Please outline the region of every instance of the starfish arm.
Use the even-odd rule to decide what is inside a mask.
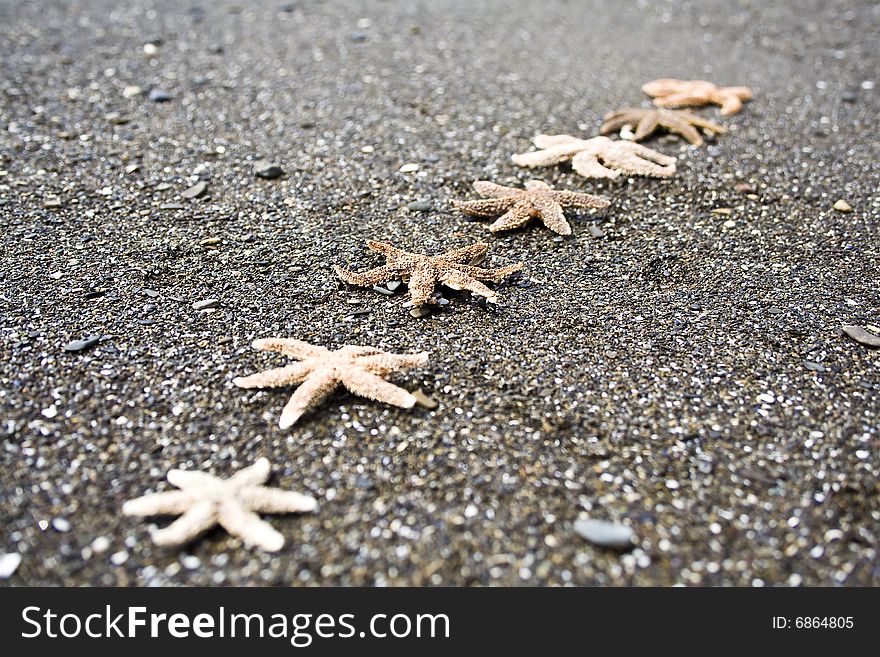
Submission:
[[[274,388],[301,383],[313,369],[313,365],[309,363],[295,363],[287,366],[267,370],[243,377],[232,379],[235,385],[242,388]]]
[[[391,244],[374,240],[367,240],[367,248],[373,251],[381,253],[387,258],[392,258],[396,256],[402,255],[403,252],[392,245]]]
[[[183,491],[168,491],[146,495],[124,502],[122,509],[122,515],[142,517],[165,515],[178,515],[183,513],[193,505],[193,495]]]
[[[237,499],[243,507],[249,510],[262,513],[303,513],[315,511],[318,505],[315,498],[301,493],[262,486],[253,486],[240,489],[237,495]]]
[[[687,119],[674,115],[666,115],[658,122],[666,129],[670,132],[677,133],[684,137],[687,141],[693,145],[698,146],[702,145],[703,141],[698,130],[689,123]]]
[[[753,99],[753,94],[752,90],[748,87],[740,86],[735,87],[724,87],[723,90],[725,93],[737,96],[740,100],[747,101]]]
[[[222,486],[223,482],[218,478],[208,473],[199,471],[174,469],[169,471],[166,476],[167,480],[176,487],[186,490],[216,490]]]
[[[600,134],[605,135],[617,132],[625,125],[632,125],[638,122],[638,115],[630,108],[610,113],[604,117],[604,121],[600,128]]]
[[[412,408],[416,402],[416,398],[406,390],[391,383],[378,376],[363,369],[354,368],[346,373],[342,380],[342,385],[352,393],[366,398],[404,408]]]
[[[447,261],[457,263],[467,263],[480,260],[484,258],[488,250],[488,244],[481,242],[476,242],[474,244],[445,252],[438,257]]]
[[[713,99],[721,106],[720,113],[725,116],[735,114],[741,111],[743,103],[741,99],[737,96],[732,94],[730,95],[725,94]]]
[[[495,282],[500,282],[508,276],[522,269],[524,264],[522,262],[494,269],[486,269],[478,267],[460,265],[455,267],[455,270],[464,275],[481,280],[487,280]]]
[[[543,149],[566,144],[580,143],[582,140],[576,137],[566,134],[554,135],[538,134],[532,140],[534,145],[539,149]]]
[[[515,198],[510,197],[506,198],[493,198],[462,202],[458,201],[453,201],[454,207],[460,211],[471,216],[487,218],[497,216],[507,210],[512,204],[516,202]]]
[[[494,233],[515,229],[526,225],[531,219],[533,215],[531,203],[526,202],[521,202],[516,204],[506,213],[500,217],[489,226],[490,231]]]
[[[569,160],[576,154],[583,150],[583,141],[578,139],[576,143],[565,143],[549,147],[545,149],[519,154],[512,155],[512,161],[519,166],[534,168],[553,165]]]
[[[261,457],[250,466],[240,470],[233,475],[226,481],[224,485],[231,489],[253,486],[264,483],[269,478],[271,467],[270,462],[265,457]]]
[[[338,266],[334,267],[336,274],[344,281],[350,284],[361,286],[371,286],[386,282],[394,279],[400,275],[400,268],[388,264],[360,273],[350,271]]]
[[[654,97],[663,96],[675,93],[679,93],[689,88],[688,82],[676,79],[658,79],[647,83],[642,86],[642,90],[646,95]]]
[[[607,178],[612,179],[620,176],[620,171],[618,171],[603,165],[599,160],[595,152],[583,151],[574,156],[572,160],[572,166],[574,170],[581,175],[588,178]]]
[[[590,194],[577,192],[563,191],[554,191],[553,196],[554,200],[564,208],[572,208],[585,209],[596,208],[601,209],[609,206],[611,202],[606,199]]]
[[[257,514],[247,509],[235,500],[225,500],[220,507],[218,517],[219,524],[229,533],[239,537],[248,544],[273,552],[280,550],[285,541],[284,537],[268,523],[259,518]]]
[[[309,343],[291,338],[264,338],[255,340],[252,344],[253,348],[258,350],[279,353],[298,360],[319,356],[326,354],[328,350],[323,347],[309,344]]]
[[[392,372],[405,370],[426,365],[429,356],[427,352],[421,352],[416,354],[398,354],[380,353],[362,357],[357,360],[358,367],[362,367],[372,373],[379,375],[384,375]]]
[[[641,141],[653,133],[657,128],[660,123],[660,119],[657,113],[653,112],[647,113],[638,121],[635,132],[633,137],[635,141]]]
[[[429,266],[422,265],[414,268],[410,275],[408,283],[408,288],[411,302],[413,306],[419,306],[428,302],[434,291],[436,276],[434,269]]]
[[[599,154],[605,165],[631,175],[641,175],[659,177],[671,177],[675,172],[675,159],[636,143],[615,141],[604,145]]]
[[[676,159],[672,157],[638,144],[632,143],[628,143],[626,149],[630,151],[637,157],[654,166],[650,167],[655,172],[651,174],[663,177],[668,177],[675,173],[676,165],[675,167]],[[643,161],[640,166],[645,166]]]
[[[217,520],[217,506],[208,499],[195,504],[176,520],[166,527],[152,532],[152,539],[157,545],[166,546],[175,546],[187,543],[216,524]]]
[[[473,187],[482,197],[500,199],[520,194],[520,190],[510,187],[500,185],[487,181],[481,181],[473,182]]]
[[[497,293],[476,279],[462,272],[450,270],[442,274],[441,279],[444,284],[454,289],[464,289],[484,297],[491,302],[497,302]]]
[[[572,231],[571,227],[565,217],[562,206],[557,202],[552,200],[534,199],[533,203],[544,225],[551,230],[561,235],[570,235]]]
[[[686,107],[694,107],[708,104],[709,100],[706,96],[688,91],[671,94],[655,98],[653,102],[656,106],[665,108]]]
[[[713,132],[718,134],[722,134],[726,132],[726,129],[722,126],[700,116],[688,112],[683,114],[688,123],[699,128]]]
[[[297,389],[291,397],[282,411],[279,423],[280,429],[285,429],[295,424],[304,413],[317,405],[333,391],[338,384],[338,379],[332,373],[316,369]]]

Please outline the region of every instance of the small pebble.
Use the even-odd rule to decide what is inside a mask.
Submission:
[[[140,95],[144,92],[141,87],[134,85],[129,85],[124,88],[122,93],[123,97],[128,98],[132,98]]]
[[[420,318],[430,314],[430,309],[424,305],[412,307],[409,312],[412,317]]]
[[[276,179],[282,176],[284,173],[283,169],[276,163],[266,160],[260,160],[254,163],[254,172],[257,177],[265,179]]]
[[[149,95],[149,99],[154,102],[161,103],[168,102],[172,100],[172,96],[163,90],[154,88],[150,91]]]
[[[61,207],[62,203],[60,199],[56,197],[50,197],[45,199],[43,203],[43,207],[48,209]]]
[[[427,201],[418,201],[416,202],[412,202],[407,205],[408,210],[415,212],[429,212],[432,208],[432,204]]]
[[[180,194],[182,197],[188,199],[193,199],[197,198],[201,196],[205,193],[207,186],[206,182],[200,181],[195,184]]]
[[[875,348],[880,347],[880,336],[874,334],[858,326],[852,325],[846,325],[842,327],[844,333],[854,340],[864,345]]]
[[[129,118],[120,114],[119,112],[110,112],[105,115],[105,119],[109,122],[114,125],[123,125],[131,121]]]
[[[159,206],[159,210],[179,210],[186,209],[184,205],[177,203],[166,203]]]
[[[57,517],[52,520],[52,527],[57,531],[62,533],[70,531],[71,527],[70,522],[66,519],[61,517]]]
[[[15,553],[3,553],[0,557],[0,579],[8,579],[18,568],[22,560],[21,554]]]
[[[112,564],[119,566],[125,563],[128,559],[129,555],[127,551],[123,550],[114,553],[110,556],[110,560]]]
[[[93,335],[81,340],[76,340],[69,343],[64,347],[65,351],[72,352],[78,352],[86,350],[98,344],[100,340],[101,336],[97,335]]]
[[[574,531],[584,539],[598,546],[619,549],[630,547],[633,543],[634,533],[631,528],[623,524],[593,519],[579,519],[574,524]]]
[[[98,554],[105,552],[110,547],[111,541],[107,537],[103,536],[99,536],[93,540],[90,546],[93,553]]]
[[[363,32],[354,32],[349,35],[352,42],[359,43],[364,42],[368,39],[368,35]]]
[[[733,220],[728,220],[723,223],[723,227],[730,229],[730,228],[734,228],[736,226],[736,222]]]
[[[592,237],[598,239],[604,237],[605,235],[604,231],[598,225],[594,224],[590,224],[588,227],[588,231],[589,231]]]
[[[125,167],[124,171],[126,174],[130,174],[135,172],[139,170],[140,169],[140,165],[136,164],[132,164]]]
[[[181,564],[188,570],[194,570],[199,568],[201,564],[200,558],[194,555],[183,555],[180,559]]]
[[[406,163],[400,167],[399,172],[402,173],[412,173],[418,171],[420,167],[418,163]]]
[[[852,208],[848,202],[844,199],[840,199],[834,203],[833,208],[835,210],[842,213],[848,213],[852,212]]]
[[[192,304],[192,308],[198,311],[216,308],[220,305],[220,299],[205,299]]]

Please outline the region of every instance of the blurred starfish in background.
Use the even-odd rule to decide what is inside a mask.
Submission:
[[[284,537],[256,513],[288,513],[311,512],[317,509],[317,501],[308,495],[261,486],[269,478],[270,464],[266,458],[260,458],[252,465],[224,480],[203,472],[180,470],[170,470],[167,475],[168,481],[181,490],[150,494],[125,502],[122,511],[125,516],[181,515],[170,526],[152,532],[152,538],[157,545],[174,546],[185,544],[217,524],[248,543],[269,551],[277,551],[284,545]]]
[[[604,135],[613,133],[628,125],[635,128],[634,141],[640,141],[651,135],[659,128],[663,128],[672,133],[676,133],[682,136],[693,145],[700,146],[704,142],[697,127],[719,134],[724,133],[725,129],[718,124],[686,111],[651,108],[625,108],[605,115],[603,123],[599,132]]]
[[[648,95],[654,98],[653,103],[659,107],[689,107],[713,104],[721,106],[720,114],[725,115],[737,114],[741,109],[743,102],[753,99],[752,91],[747,87],[719,87],[709,81],[695,80],[659,79],[644,84],[642,90]]]
[[[362,273],[351,272],[338,266],[334,269],[341,279],[351,284],[361,286],[371,286],[392,280],[401,279],[407,280],[412,306],[420,306],[430,302],[437,282],[453,289],[465,289],[484,297],[491,303],[498,303],[497,293],[479,281],[484,280],[498,283],[511,274],[522,269],[522,262],[494,269],[486,269],[474,266],[470,263],[480,261],[488,252],[488,244],[476,243],[469,246],[448,251],[436,256],[431,256],[407,252],[386,243],[368,240],[367,245],[369,249],[382,253],[386,258],[386,264]]]
[[[424,365],[429,358],[426,352],[402,355],[387,353],[373,347],[357,346],[345,346],[335,351],[290,338],[257,339],[253,343],[254,349],[282,353],[301,362],[234,379],[233,384],[245,388],[272,388],[300,384],[282,411],[279,424],[282,429],[292,426],[305,412],[318,404],[340,385],[356,395],[404,408],[412,408],[418,399],[404,389],[390,383],[382,378],[390,373]]]
[[[609,138],[600,136],[585,140],[568,135],[547,135],[539,134],[532,141],[540,150],[512,156],[513,162],[519,166],[532,167],[549,166],[570,160],[574,170],[585,177],[606,178],[615,178],[622,174],[661,177],[672,177],[676,169],[674,158],[629,141],[613,141]]]
[[[502,186],[486,181],[475,181],[472,187],[486,199],[462,202],[453,201],[454,207],[471,216],[486,218],[492,218],[502,215],[488,228],[493,232],[506,231],[526,225],[533,218],[538,217],[548,229],[562,235],[570,235],[572,230],[564,215],[564,208],[606,208],[610,201],[585,193],[555,190],[542,181],[530,180],[525,183],[525,189]]]

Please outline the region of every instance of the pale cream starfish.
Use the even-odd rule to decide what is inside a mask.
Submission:
[[[412,408],[418,399],[407,391],[383,379],[388,374],[426,364],[429,353],[407,354],[391,354],[372,347],[358,346],[346,346],[334,351],[291,338],[256,339],[252,344],[255,349],[281,353],[301,362],[234,379],[232,383],[243,388],[272,388],[300,384],[282,411],[279,426],[283,429],[290,427],[308,410],[317,405],[340,385],[356,395],[404,408]]]
[[[231,534],[238,536],[247,543],[272,552],[279,550],[284,544],[284,537],[270,525],[258,516],[257,512],[274,514],[314,512],[318,503],[313,497],[290,491],[262,486],[270,475],[270,462],[265,458],[260,458],[251,466],[241,470],[225,480],[203,472],[171,469],[167,475],[168,481],[181,490],[153,493],[125,502],[122,509],[124,515],[141,517],[167,515],[181,515],[178,519],[165,528],[152,531],[152,539],[159,546],[177,546],[187,543],[217,524]]]
[[[663,128],[672,133],[678,133],[693,145],[698,146],[702,145],[703,140],[697,127],[718,134],[726,132],[723,127],[699,116],[686,111],[651,108],[627,108],[606,114],[604,121],[599,132],[604,135],[616,132],[626,125],[635,127],[633,141],[640,141],[651,135],[659,128]]]
[[[486,280],[498,283],[511,274],[522,269],[522,262],[494,269],[485,269],[468,264],[482,259],[487,254],[488,244],[477,243],[434,256],[406,252],[386,243],[368,240],[367,247],[386,256],[386,264],[362,273],[351,272],[338,266],[334,268],[339,277],[351,284],[361,286],[371,286],[397,279],[408,280],[408,288],[412,305],[417,307],[431,302],[435,286],[439,282],[453,289],[465,289],[484,297],[491,303],[498,303],[497,293],[479,281]]]
[[[533,139],[533,143],[541,150],[513,155],[512,159],[515,164],[526,167],[540,167],[553,165],[570,160],[574,170],[585,177],[606,178],[615,178],[622,174],[661,177],[671,177],[675,172],[675,158],[660,153],[638,144],[628,141],[613,141],[609,138],[600,136],[585,140],[568,135],[546,135],[540,134]]]
[[[530,180],[525,183],[525,189],[502,186],[486,181],[477,181],[473,183],[474,189],[487,199],[463,202],[453,201],[454,207],[467,214],[478,217],[491,218],[503,215],[488,227],[493,232],[506,231],[526,225],[533,218],[538,217],[548,229],[562,235],[571,235],[572,229],[564,215],[564,208],[604,208],[611,204],[607,200],[585,193],[555,190],[542,181]]]
[[[643,92],[652,97],[654,104],[660,107],[689,107],[715,104],[721,106],[720,114],[725,115],[737,114],[741,109],[743,102],[753,99],[752,91],[747,87],[719,87],[709,81],[697,80],[659,79],[647,83],[642,86]]]

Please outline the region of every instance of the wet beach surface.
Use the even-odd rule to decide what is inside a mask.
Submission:
[[[880,513],[880,353],[841,334],[842,325],[880,325],[880,173],[879,6],[869,2],[372,2],[24,2],[0,1],[0,244],[0,481],[0,552],[21,554],[21,564],[2,584],[574,585],[876,585]],[[539,132],[593,136],[607,111],[646,103],[640,84],[658,77],[698,78],[753,88],[756,98],[734,117],[698,109],[729,129],[699,149],[662,135],[645,144],[679,159],[673,179],[584,180],[564,165],[528,171],[509,162]],[[266,516],[288,541],[279,554],[262,553],[217,529],[182,550],[158,548],[148,539],[150,522],[121,516],[124,500],[171,486],[163,479],[170,468],[203,469],[224,477],[262,456],[273,462],[271,485],[312,494],[322,505],[315,515]],[[287,361],[250,348],[255,337],[288,336],[334,348],[360,343],[398,352],[431,351],[429,365],[391,379],[410,390],[421,388],[440,405],[404,411],[339,392],[287,431],[276,425],[291,390],[243,391],[231,379]],[[383,261],[365,249],[365,239],[382,239],[409,250],[436,253],[484,239],[491,245],[485,267],[524,261],[525,273],[501,286],[497,311],[460,292],[431,317],[410,317],[403,294],[388,296],[342,285],[331,265],[364,270]],[[569,217],[575,234],[563,239],[537,225],[498,236],[450,207],[450,201],[478,198],[469,185],[478,178],[518,187],[531,178],[609,198],[609,209]],[[634,545],[624,550],[590,544],[574,528],[587,517],[631,527]],[[284,173],[274,180],[254,175],[258,159],[278,164]],[[853,211],[832,209],[843,198]]]

